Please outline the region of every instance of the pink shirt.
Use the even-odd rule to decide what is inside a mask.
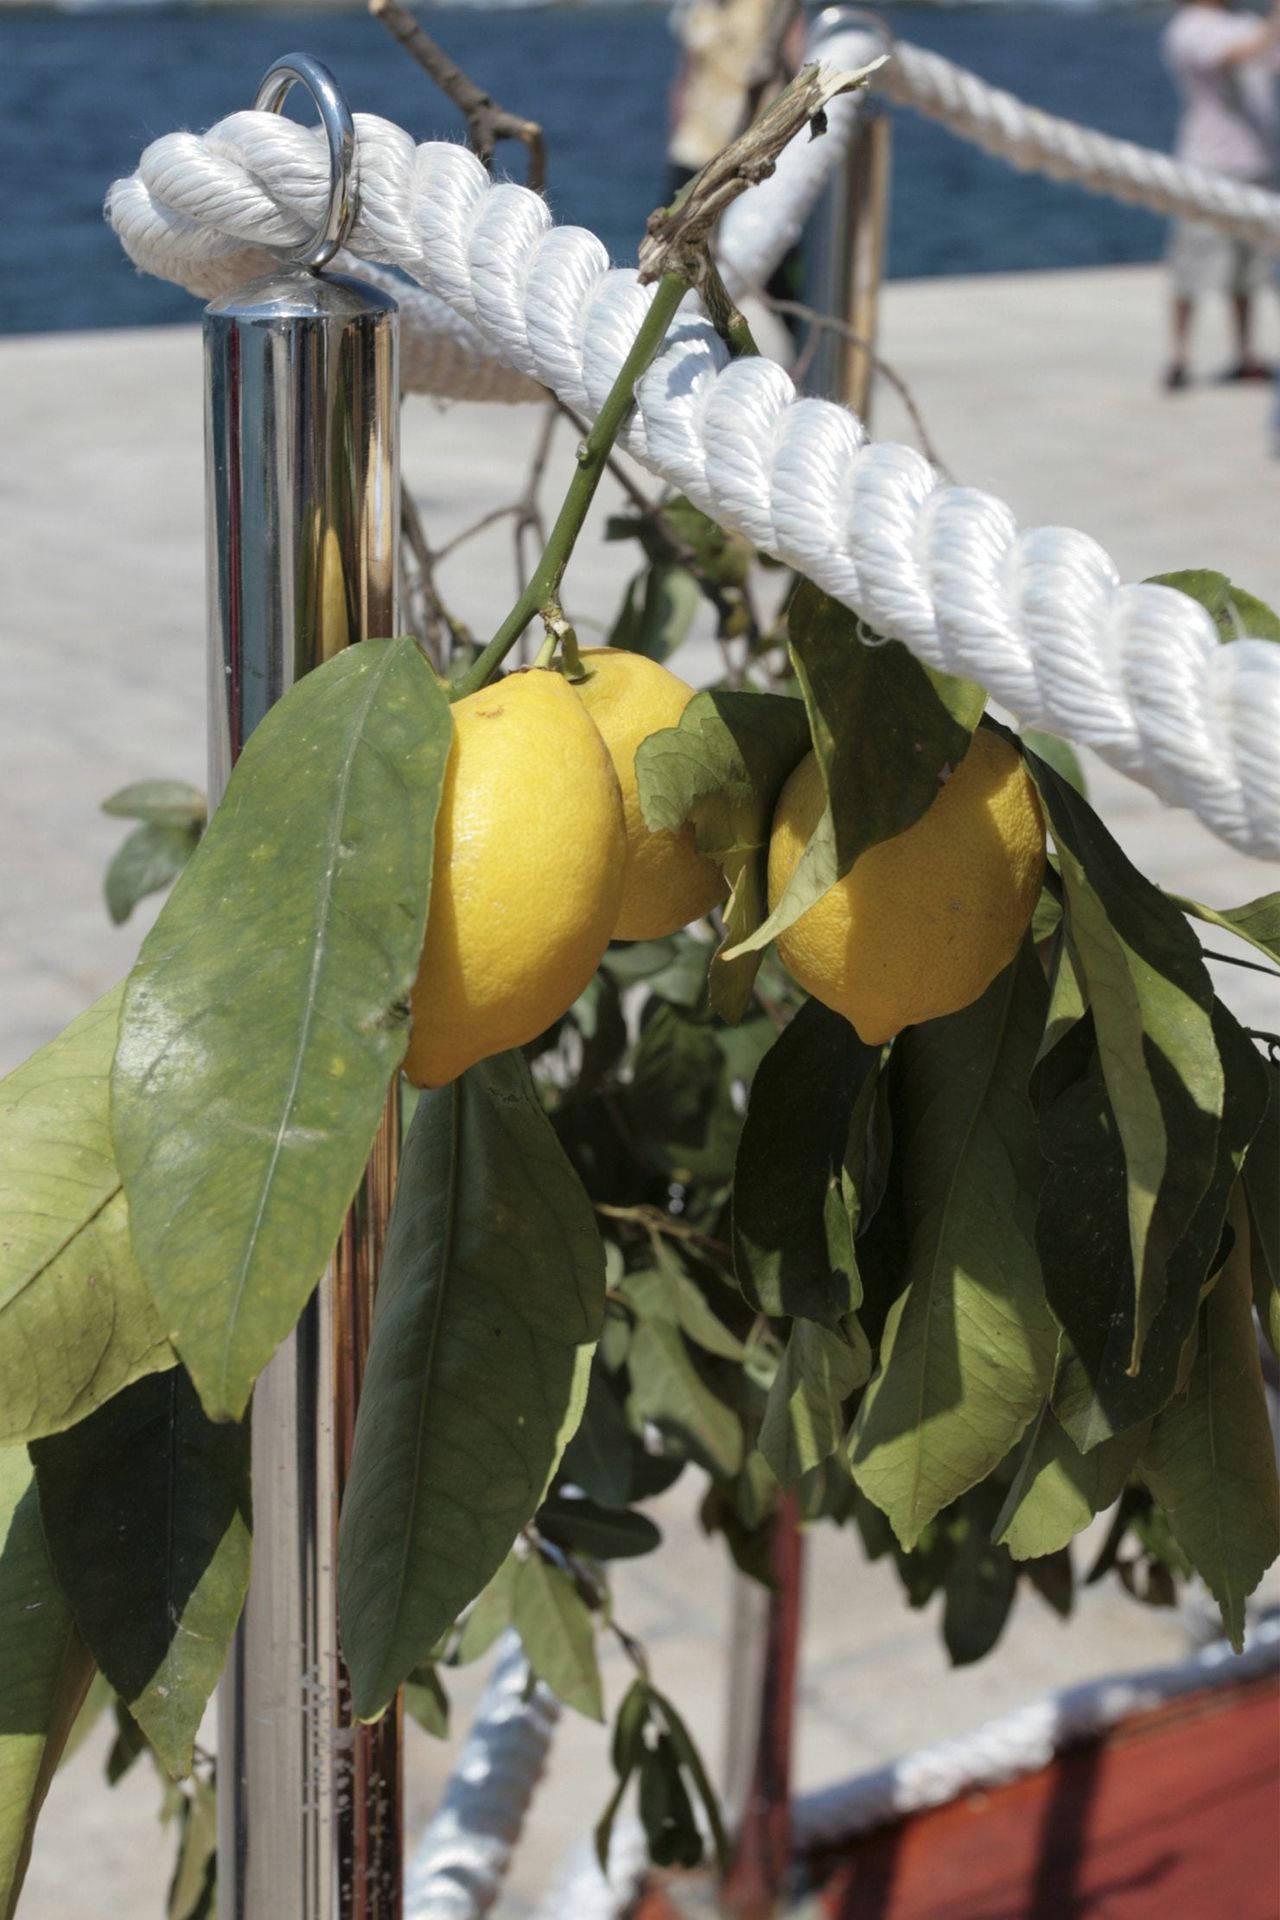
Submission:
[[[1183,105],[1175,153],[1184,161],[1239,178],[1258,180],[1270,177],[1276,166],[1273,63],[1269,54],[1252,61],[1223,65],[1225,55],[1257,36],[1262,22],[1258,16],[1228,13],[1218,8],[1193,4],[1181,6],[1162,35],[1162,55],[1177,87]]]

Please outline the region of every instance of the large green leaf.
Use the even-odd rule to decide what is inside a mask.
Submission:
[[[1195,1326],[1201,1295],[1218,1254],[1228,1196],[1266,1105],[1266,1077],[1255,1049],[1229,1013],[1216,1001],[1212,1013],[1214,1038],[1225,1077],[1224,1108],[1210,1180],[1180,1240],[1164,1262],[1162,1299],[1146,1337],[1140,1368],[1133,1370],[1135,1295],[1123,1151],[1097,1055],[1088,1056],[1084,1072],[1040,1112],[1041,1140],[1049,1168],[1041,1193],[1037,1232],[1047,1294],[1064,1338],[1052,1394],[1054,1412],[1078,1448],[1087,1453],[1104,1440],[1150,1418],[1164,1406],[1177,1385],[1184,1347]],[[1173,1138],[1171,1161],[1177,1167],[1180,1140]]]
[[[1165,1512],[1177,1542],[1213,1592],[1232,1643],[1239,1650],[1243,1642],[1245,1601],[1280,1550],[1280,1492],[1253,1318],[1247,1261],[1237,1244],[1202,1310],[1199,1347],[1187,1392],[1156,1419],[1142,1459],[1141,1473]]]
[[[594,1621],[572,1578],[559,1567],[551,1565],[541,1553],[533,1552],[517,1563],[512,1590],[512,1620],[533,1673],[549,1687],[563,1703],[597,1721],[604,1721],[603,1691],[596,1653]]]
[[[1236,908],[1216,909],[1177,895],[1168,896],[1180,909],[1205,923],[1221,927],[1247,941],[1274,961],[1280,962],[1280,892],[1274,892],[1245,903]]]
[[[249,1423],[210,1422],[183,1368],[137,1382],[75,1427],[34,1445],[42,1521],[58,1579],[95,1660],[147,1737],[161,1762],[175,1779],[189,1772],[196,1732],[225,1660],[248,1585],[251,1529]]]
[[[68,1604],[59,1590],[44,1540],[32,1470],[25,1448],[0,1448],[0,1920],[12,1920],[28,1862],[35,1823],[63,1747],[71,1731],[93,1675],[93,1662],[75,1627]]]
[[[422,1094],[409,1133],[386,1247],[340,1531],[340,1602],[343,1641],[358,1714],[372,1717],[497,1570],[538,1505],[585,1402],[591,1347],[603,1322],[604,1258],[593,1210],[542,1109],[522,1057],[512,1052],[481,1063],[447,1087]]]
[[[421,949],[430,886],[434,824],[452,732],[447,702],[414,640],[360,643],[306,677],[268,714],[247,744],[212,823],[148,938],[127,985],[112,1090],[115,1149],[128,1196],[134,1252],[165,1324],[213,1418],[239,1418],[257,1374],[295,1321],[332,1250],[383,1110],[387,1085],[406,1048],[411,989]]]
[[[1148,1431],[1147,1424],[1138,1425],[1082,1454],[1046,1404],[1027,1439],[1005,1503],[993,1526],[993,1537],[1005,1544],[1016,1561],[1035,1559],[1057,1553],[1092,1520],[1117,1500],[1138,1459]]]
[[[862,1043],[847,1020],[813,999],[805,1003],[765,1056],[756,1073],[738,1147],[734,1176],[733,1229],[735,1268],[745,1297],[760,1311],[773,1315],[802,1316],[833,1328],[859,1303],[860,1290],[850,1248],[831,1247],[825,1213],[834,1182],[838,1190],[852,1112],[861,1089],[878,1067],[881,1052]]]
[[[1124,1155],[1129,1241],[1132,1249],[1135,1297],[1130,1364],[1136,1370],[1148,1334],[1164,1297],[1167,1261],[1188,1227],[1215,1169],[1224,1087],[1212,1016],[1215,995],[1196,940],[1177,907],[1130,863],[1081,796],[1044,762],[1029,754],[1027,759],[1049,817],[1063,881],[1066,936],[1078,976],[1093,1011],[1101,1064]]]
[[[795,921],[849,869],[864,850],[909,828],[928,809],[942,782],[964,756],[986,699],[980,686],[926,669],[901,643],[880,641],[855,615],[807,582],[802,582],[787,611],[790,649],[806,704],[813,743],[827,793],[827,810],[774,909],[729,955],[760,950]]]
[[[0,1445],[33,1438],[74,1423],[134,1379],[175,1360],[132,1256],[127,1213],[110,1139],[109,1082],[122,990],[116,987],[0,1084],[0,1279]]]
[[[1027,1084],[1044,1020],[1046,989],[1034,952],[1027,946],[971,1008],[908,1030],[897,1043],[902,1079],[897,1121],[910,1233],[905,1289],[888,1309],[879,1371],[865,1394],[853,1431],[852,1466],[859,1487],[887,1514],[901,1543],[910,1549],[937,1512],[993,1470],[1024,1432],[1048,1391],[1057,1343],[1034,1246],[1034,1208],[1041,1171]]]
[[[871,1362],[870,1350],[855,1321],[850,1321],[850,1338],[804,1319],[795,1321],[767,1399],[758,1445],[784,1492],[837,1451],[845,1431],[844,1400],[869,1377]]]
[[[712,1004],[724,1019],[735,1023],[746,1010],[760,958],[744,949],[733,961],[724,956],[753,932],[767,911],[766,858],[774,807],[787,776],[810,747],[804,707],[796,700],[762,694],[718,691],[699,693],[689,702],[677,726],[650,735],[637,750],[636,769],[643,812],[650,829],[675,829],[692,819],[699,851],[721,862],[732,893],[725,913],[726,939],[710,973]]]

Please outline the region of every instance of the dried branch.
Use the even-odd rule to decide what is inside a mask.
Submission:
[[[639,278],[644,284],[670,273],[702,291],[711,234],[726,208],[745,191],[773,174],[780,151],[807,125],[813,137],[825,130],[824,106],[836,96],[862,87],[888,56],[883,56],[861,70],[841,72],[814,64],[806,66],[748,130],[710,161],[680,192],[670,206],[651,213],[639,251]]]
[[[508,112],[464,73],[397,0],[368,0],[370,13],[384,25],[460,111],[466,119],[469,145],[491,172],[495,147],[501,139],[515,139],[526,145],[529,157],[527,185],[536,192],[544,188],[546,176],[546,144],[541,124]]]

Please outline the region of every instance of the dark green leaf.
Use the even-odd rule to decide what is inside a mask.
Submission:
[[[604,1722],[603,1694],[595,1646],[595,1623],[571,1576],[535,1551],[517,1563],[513,1584],[513,1623],[532,1671],[564,1704],[597,1721]]]
[[[144,823],[130,834],[112,859],[105,877],[105,897],[110,918],[116,926],[127,921],[136,905],[145,897],[166,887],[186,865],[198,844],[198,832],[189,828]]]
[[[1166,586],[1181,592],[1203,605],[1213,618],[1221,641],[1226,643],[1242,637],[1280,640],[1280,617],[1257,597],[1238,587],[1223,573],[1208,569],[1185,569],[1152,577],[1146,584]]]
[[[988,1528],[992,1498],[999,1500],[998,1490],[984,1488],[967,1497],[961,1507],[961,1535],[944,1580],[943,1639],[954,1667],[979,1662],[995,1646],[1007,1621],[1016,1594],[1017,1570],[1008,1549],[991,1541]]]
[[[187,783],[174,780],[155,779],[132,783],[119,790],[102,803],[102,813],[115,817],[135,819],[146,823],[181,828],[202,828],[207,816],[206,795]]]
[[[680,1764],[689,1774],[703,1806],[712,1835],[721,1874],[728,1872],[729,1846],[717,1797],[712,1787],[702,1759],[685,1723],[667,1696],[650,1685],[649,1702],[665,1721],[671,1741]]]
[[[209,1421],[183,1369],[136,1382],[70,1431],[38,1441],[33,1448],[44,1529],[58,1577],[94,1658],[174,1778],[190,1771],[193,1743],[205,1706],[218,1680],[247,1589],[250,1555],[249,1425]]]
[[[765,865],[774,808],[786,778],[809,748],[808,726],[801,702],[776,696],[741,692],[702,692],[689,702],[677,727],[652,734],[637,751],[636,766],[642,807],[649,827],[677,829],[689,818],[694,822],[698,850],[722,863],[732,893],[725,912],[726,940],[711,969],[712,1007],[732,1024],[743,1016],[760,961],[751,954],[732,962],[723,956],[752,933],[767,911]]]
[[[384,1258],[340,1533],[340,1596],[343,1642],[359,1716],[379,1713],[404,1677],[492,1577],[541,1500],[562,1451],[582,1414],[590,1357],[603,1314],[604,1259],[593,1211],[544,1114],[522,1057],[507,1053],[481,1063],[447,1087],[422,1094],[407,1142]]]
[[[880,1050],[863,1045],[848,1022],[815,1000],[809,1000],[775,1042],[757,1070],[739,1143],[734,1179],[733,1231],[736,1272],[745,1296],[758,1310],[772,1315],[803,1316],[834,1328],[861,1300],[856,1265],[832,1262],[824,1212],[833,1180],[838,1182],[855,1100],[879,1064]]]
[[[659,1867],[691,1869],[702,1860],[703,1847],[688,1792],[684,1784],[676,1752],[669,1735],[660,1732],[653,1746],[644,1750],[640,1762],[639,1807],[651,1861]]]
[[[633,578],[628,585],[621,610],[608,638],[608,644],[662,662],[686,640],[701,601],[701,591],[693,575],[682,565],[661,559]]]
[[[1243,1644],[1245,1601],[1280,1550],[1280,1507],[1273,1444],[1253,1323],[1248,1271],[1239,1251],[1234,1250],[1202,1311],[1199,1348],[1187,1393],[1157,1418],[1141,1462],[1141,1473],[1166,1514],[1176,1540],[1217,1599],[1225,1630],[1238,1652]]]
[[[871,1366],[870,1350],[854,1319],[849,1322],[853,1340],[808,1320],[795,1320],[770,1391],[759,1436],[759,1447],[784,1492],[836,1451],[845,1433],[843,1402],[868,1378]]]
[[[1019,1571],[1060,1618],[1068,1619],[1074,1610],[1075,1594],[1075,1576],[1070,1551],[1066,1546],[1052,1554],[1020,1563]]]
[[[104,1764],[104,1775],[108,1785],[114,1788],[150,1750],[147,1736],[123,1703],[116,1697],[114,1704],[116,1732]]]
[[[736,1415],[702,1379],[677,1327],[661,1321],[644,1321],[638,1324],[629,1354],[631,1392],[627,1409],[636,1428],[651,1420],[663,1434],[674,1437],[711,1471],[733,1474],[741,1464],[743,1452],[741,1425]]]
[[[638,1512],[599,1506],[588,1498],[559,1495],[548,1499],[539,1510],[535,1520],[539,1531],[562,1549],[600,1560],[637,1557],[653,1551],[661,1543],[661,1534],[652,1521]]]
[[[216,1794],[212,1784],[197,1778],[183,1799],[178,1860],[168,1893],[167,1920],[214,1920],[216,1892],[217,1842]]]
[[[1247,941],[1274,961],[1280,963],[1280,892],[1274,892],[1255,899],[1235,908],[1215,909],[1177,895],[1168,896],[1180,909],[1205,923],[1222,927]]]
[[[911,827],[929,807],[943,781],[964,756],[986,699],[981,687],[932,672],[917,661],[900,642],[881,642],[848,610],[803,580],[789,607],[788,626],[791,654],[805,699],[813,743],[827,793],[827,811],[772,912],[730,955],[762,949],[844,875],[864,850]]]
[[[1250,1146],[1243,1165],[1243,1184],[1247,1210],[1255,1306],[1273,1351],[1280,1355],[1280,1067],[1273,1063],[1267,1069],[1269,1097],[1265,1115]]]
[[[1099,1055],[1125,1161],[1127,1216],[1136,1292],[1129,1365],[1137,1369],[1148,1333],[1164,1298],[1168,1259],[1188,1228],[1214,1172],[1223,1102],[1223,1073],[1213,1029],[1213,989],[1194,937],[1175,905],[1134,868],[1083,800],[1046,763],[1028,756],[1051,825],[1063,880],[1067,938],[1076,970],[1093,1011]]]
[[[1049,1301],[1065,1336],[1052,1394],[1054,1412],[1078,1448],[1087,1453],[1108,1437],[1152,1418],[1175,1390],[1186,1343],[1195,1326],[1201,1294],[1218,1254],[1228,1196],[1246,1150],[1261,1121],[1266,1095],[1265,1075],[1252,1044],[1220,1003],[1212,1011],[1213,1035],[1227,1086],[1211,1179],[1182,1238],[1164,1264],[1162,1304],[1149,1330],[1139,1371],[1131,1371],[1135,1299],[1123,1153],[1096,1054],[1088,1059],[1083,1075],[1040,1113],[1040,1132],[1049,1168],[1041,1194],[1036,1233]],[[1170,1164],[1177,1170],[1185,1134],[1170,1137]]]
[[[0,1084],[0,1297],[0,1445],[37,1437],[76,1422],[131,1381],[175,1361],[131,1252],[127,1211],[110,1139],[109,1082],[122,990],[115,987]]]
[[[294,1323],[331,1252],[383,1111],[387,1084],[406,1049],[410,992],[420,955],[430,886],[434,823],[452,731],[446,700],[413,638],[356,645],[302,680],[266,717],[246,745],[214,820],[147,939],[126,990],[112,1091],[115,1146],[129,1201],[134,1252],[167,1327],[213,1417],[240,1417],[258,1372]]]
[[[1046,1404],[1025,1443],[1015,1477],[992,1531],[995,1539],[1003,1542],[1017,1562],[1054,1555],[1118,1498],[1137,1460],[1150,1428],[1146,1422],[1102,1442],[1087,1453],[1081,1453]]]
[[[584,1414],[580,1426],[566,1447],[561,1463],[561,1478],[578,1488],[591,1500],[610,1509],[624,1508],[632,1497],[631,1438],[623,1404],[611,1384],[599,1357],[592,1364]]]
[[[430,1664],[423,1664],[413,1670],[404,1687],[405,1708],[419,1726],[433,1738],[444,1740],[449,1738],[449,1701],[436,1668]]]
[[[662,1001],[653,1001],[632,1057],[632,1080],[619,1094],[619,1105],[632,1134],[644,1141],[655,1158],[683,1176],[728,1181],[742,1123],[734,1099],[723,1034],[704,1021]]]
[[[649,1687],[642,1678],[637,1678],[630,1686],[618,1710],[612,1743],[612,1761],[618,1782],[594,1830],[594,1846],[601,1873],[607,1877],[609,1850],[614,1822],[625,1791],[644,1754],[644,1732],[649,1716]]]
[[[41,1527],[36,1490],[25,1448],[0,1448],[0,1920],[13,1920],[30,1854],[34,1826],[65,1743],[73,1727],[93,1675],[93,1662],[78,1634],[50,1562]]]
[[[1022,744],[1055,770],[1065,782],[1083,797],[1087,798],[1087,784],[1081,763],[1073,746],[1066,740],[1054,734],[1037,729],[1026,729],[1021,734]]]
[[[973,1007],[906,1031],[897,1042],[902,1077],[898,1124],[911,1238],[905,1288],[887,1311],[879,1369],[864,1397],[853,1432],[852,1469],[861,1489],[887,1513],[902,1544],[910,1549],[933,1516],[994,1469],[1030,1424],[1049,1387],[1056,1343],[1033,1241],[1035,1198],[1041,1171],[1026,1085],[1044,1020],[1045,986],[1033,950],[1027,945]]]

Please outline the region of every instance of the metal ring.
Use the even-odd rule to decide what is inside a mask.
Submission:
[[[254,100],[254,110],[278,113],[294,84],[304,85],[316,107],[328,141],[330,188],[328,206],[323,222],[301,248],[288,256],[314,272],[322,268],[345,242],[355,219],[356,203],[353,187],[356,140],[352,116],[334,76],[323,64],[307,54],[291,53],[276,61],[261,82]]]

